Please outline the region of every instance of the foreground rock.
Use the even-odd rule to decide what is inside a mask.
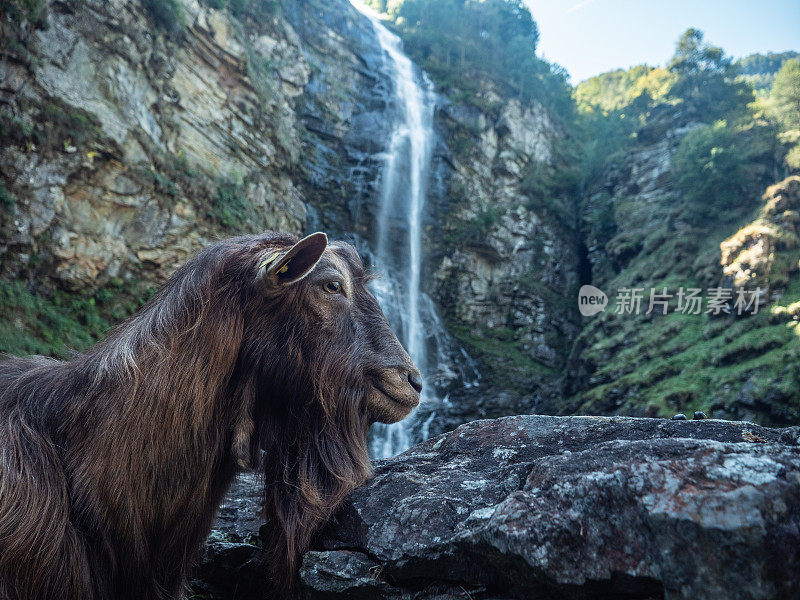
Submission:
[[[653,419],[525,416],[470,423],[378,466],[375,478],[354,493],[320,541],[321,549],[307,554],[301,572],[304,598],[614,598],[790,598],[800,594],[800,428],[777,430],[741,423],[715,421],[676,422]]]
[[[743,422],[665,420],[624,418],[522,416],[470,423],[379,464],[374,478],[352,495],[302,564],[300,596],[307,600],[364,599],[535,598],[544,600],[566,598],[742,598],[753,599],[798,598],[800,590],[800,427],[774,430]],[[237,484],[221,512],[218,527],[210,539],[194,588],[200,595],[241,599],[269,597],[258,541],[257,486],[247,480]]]

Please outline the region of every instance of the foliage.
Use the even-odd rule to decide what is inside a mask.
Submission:
[[[564,155],[574,149],[574,145],[563,141],[558,148],[563,151],[557,152],[552,163],[546,163],[531,161],[524,170],[520,184],[520,190],[526,197],[525,208],[541,215],[543,211],[551,218],[562,225],[570,228],[574,227],[574,211],[570,199],[574,197],[577,189],[580,173],[576,156],[566,156]]]
[[[669,71],[641,66],[632,68],[630,73],[617,71],[592,78],[580,84],[575,91],[575,99],[578,106],[577,135],[581,148],[581,157],[576,163],[580,165],[580,187],[584,189],[604,173],[608,165],[617,160],[635,141],[636,132],[642,127],[651,108],[664,99],[674,78]]]
[[[41,106],[32,123],[15,117],[0,115],[0,142],[25,147],[30,144],[43,149],[62,149],[69,146],[80,146],[101,135],[100,123],[94,115],[81,109],[57,101],[46,101]]]
[[[579,111],[578,136],[582,143],[582,187],[586,189],[599,179],[611,163],[617,162],[635,142],[640,131],[649,123],[651,117],[662,104],[680,104],[691,110],[692,118],[708,123],[723,119],[732,127],[749,127],[753,121],[748,104],[753,98],[752,90],[747,83],[735,78],[742,68],[763,68],[755,57],[735,68],[721,48],[704,43],[702,31],[689,29],[678,40],[675,53],[667,68],[655,68],[644,65],[609,72],[584,81],[575,89],[574,96]],[[696,165],[684,180],[685,190],[694,198],[698,198],[699,175],[697,169],[712,175],[724,169],[721,163],[729,159],[734,164],[736,156],[724,152],[720,145],[714,154],[715,160],[695,154],[701,150],[695,147],[693,156],[704,161],[702,167]],[[717,188],[716,183],[708,182],[706,192],[712,189],[724,195],[742,181],[737,180]],[[687,155],[687,145],[698,140],[697,133],[684,142],[683,155]],[[734,175],[733,165],[727,166]],[[688,184],[693,178],[696,185]],[[752,156],[753,152],[743,147]],[[679,166],[675,172],[682,172]]]
[[[745,187],[747,176],[741,158],[741,145],[734,129],[723,120],[711,125],[703,126],[692,131],[683,138],[674,159],[674,170],[678,177],[677,183],[689,201],[698,207],[702,207],[702,212],[709,215],[718,210],[723,210],[730,204],[739,200]]]
[[[22,21],[35,22],[38,20],[43,4],[43,0],[0,0],[0,12],[10,16],[13,21],[18,22]]]
[[[661,81],[663,86],[642,85],[642,78],[657,71],[647,66],[614,72],[583,82],[574,92],[579,108],[579,138],[583,144],[583,177],[582,225],[587,247],[598,258],[592,265],[592,280],[605,291],[629,287],[712,287],[720,284],[719,243],[751,218],[763,186],[780,176],[776,169],[782,150],[775,133],[789,128],[795,104],[790,75],[777,76],[779,60],[789,75],[793,70],[791,57],[753,57],[734,65],[721,49],[705,44],[700,31],[690,30],[683,35]],[[765,313],[746,318],[713,319],[707,316],[672,314],[654,319],[607,313],[586,323],[575,346],[592,375],[567,393],[562,410],[569,412],[663,415],[736,404],[745,383],[755,399],[769,397],[770,416],[756,408],[760,417],[784,423],[797,419],[800,411],[796,372],[800,366],[799,329],[791,323],[776,323]],[[678,200],[643,202],[639,193],[609,195],[604,182],[628,176],[622,159],[642,138],[648,145],[679,125],[703,122],[682,136],[670,163]],[[781,251],[777,243],[770,276],[770,287],[782,291],[796,283],[797,251]],[[767,73],[784,91],[753,102],[754,95],[743,72],[753,75]],[[783,296],[790,302],[800,296],[800,288]]]
[[[599,366],[593,377],[597,386],[573,399],[581,408],[570,402],[572,411],[587,413],[616,411],[654,416],[668,416],[675,413],[702,410],[713,416],[715,408],[736,403],[738,392],[747,381],[755,398],[771,395],[772,410],[768,418],[776,423],[789,424],[800,418],[800,403],[797,392],[800,369],[800,341],[796,328],[784,322],[773,323],[772,308],[766,308],[754,316],[740,319],[730,318],[714,320],[707,315],[688,315],[675,313],[648,323],[637,322],[617,326],[616,336],[602,336],[585,357]],[[625,390],[624,404],[609,407],[609,400],[618,396],[620,390]]]
[[[557,115],[568,115],[572,109],[567,72],[536,57],[535,53],[539,35],[537,26],[522,0],[395,0],[388,3],[384,0],[370,0],[370,5],[390,18],[398,29],[412,58],[430,74],[446,92],[458,90],[464,100],[485,110],[491,108],[480,94],[487,81],[498,85],[504,93],[529,101],[535,99],[549,106]]]
[[[770,94],[770,107],[774,116],[785,130],[800,129],[800,58],[786,61],[776,75]]]
[[[4,180],[0,179],[0,207],[2,207],[7,213],[13,210],[16,204],[16,200],[12,194],[8,189],[5,184]]]
[[[731,60],[721,48],[704,43],[702,31],[689,28],[678,40],[675,53],[667,68],[678,77],[670,89],[670,96],[684,102],[698,114],[704,121],[709,122],[724,118],[731,120],[743,116],[746,112],[748,103],[754,99],[752,89],[744,82],[735,80],[736,73]]]
[[[182,33],[186,27],[185,14],[178,0],[143,0],[145,8],[158,26],[165,30],[169,35],[176,36]]]
[[[176,153],[154,153],[154,164],[155,168],[148,171],[153,183],[156,192],[173,199],[177,198],[181,191],[188,196],[193,196],[198,192],[196,179],[198,175],[194,168],[190,166],[184,152],[180,150]]]
[[[670,89],[677,78],[676,74],[668,69],[639,65],[626,70],[618,69],[588,79],[582,82],[575,88],[574,97],[580,110],[584,112],[601,110],[606,112],[624,109],[632,104],[646,92],[652,102],[660,102],[665,100]]]
[[[73,350],[83,350],[103,336],[114,323],[130,315],[152,296],[154,289],[135,283],[112,280],[108,287],[100,289],[92,295],[84,296],[59,290],[45,293],[30,286],[22,281],[0,281],[0,352],[22,355],[39,354],[67,358]]]
[[[786,61],[775,76],[774,82],[766,103],[766,111],[779,126],[781,139],[790,145],[790,149],[785,161],[791,168],[800,169],[800,59],[795,58]]]
[[[467,244],[480,245],[484,244],[492,228],[499,222],[503,215],[503,211],[501,207],[491,204],[479,208],[473,217],[467,220],[454,220],[448,229],[445,234],[445,244],[452,247],[456,247]]]
[[[523,342],[515,338],[514,330],[507,327],[474,327],[452,320],[448,324],[448,328],[469,351],[471,356],[493,364],[493,372],[490,374],[493,382],[507,389],[517,388],[525,392],[529,391],[531,378],[554,375],[552,369],[534,360]]]
[[[760,54],[761,53],[752,54],[737,61],[734,65],[738,77],[753,87],[756,92],[762,92],[767,91],[771,88],[775,75],[787,60],[800,58],[800,53],[792,51],[785,51],[787,52]]]
[[[219,184],[208,211],[208,215],[218,221],[224,226],[237,231],[247,230],[249,224],[253,219],[252,207],[246,195],[245,188],[243,184],[228,180],[224,180]]]

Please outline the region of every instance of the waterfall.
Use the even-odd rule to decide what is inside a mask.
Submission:
[[[385,71],[392,80],[395,110],[386,113],[394,116],[390,138],[383,154],[377,219],[371,259],[374,267],[382,276],[371,284],[373,292],[404,346],[423,374],[422,405],[431,409],[423,420],[416,414],[399,423],[391,425],[375,424],[371,444],[372,455],[377,458],[390,457],[410,447],[412,443],[426,437],[428,428],[435,415],[435,407],[443,401],[436,396],[432,380],[436,370],[451,380],[456,378],[450,353],[455,348],[436,314],[433,301],[420,290],[422,259],[422,219],[429,179],[429,170],[434,142],[433,119],[435,95],[432,85],[424,74],[416,70],[413,63],[403,52],[401,40],[384,26],[376,13],[356,0],[351,0],[353,6],[370,20],[383,53]],[[458,375],[467,386],[476,383],[479,375],[473,368],[472,379]],[[469,357],[459,348],[469,366]]]

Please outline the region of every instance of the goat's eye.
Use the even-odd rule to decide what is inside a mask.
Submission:
[[[326,292],[333,294],[339,293],[341,290],[341,285],[339,281],[328,281],[323,286]]]

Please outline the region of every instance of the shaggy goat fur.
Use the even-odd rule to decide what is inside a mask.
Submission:
[[[210,247],[182,266],[142,310],[87,352],[65,362],[42,357],[14,358],[0,362],[0,600],[88,600],[180,598],[193,557],[211,528],[217,508],[237,471],[258,467],[264,476],[265,546],[275,583],[266,586],[285,594],[291,587],[299,556],[307,549],[311,535],[353,488],[363,482],[370,472],[365,435],[372,419],[367,409],[370,373],[398,365],[416,372],[366,287],[364,269],[353,247],[340,243],[315,249],[300,267],[302,279],[283,286],[273,271],[268,279],[264,261],[293,247],[297,240],[281,233],[233,238]],[[346,267],[352,293],[346,308],[318,301],[314,272]]]

